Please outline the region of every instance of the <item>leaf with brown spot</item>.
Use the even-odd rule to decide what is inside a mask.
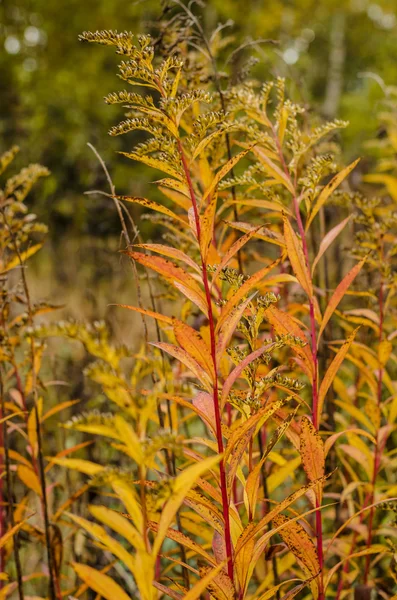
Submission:
[[[303,416],[301,420],[300,449],[300,454],[302,459],[302,463],[309,480],[312,482],[323,477],[325,470],[325,456],[323,442],[319,434],[308,417]],[[316,491],[318,497],[321,502],[321,487],[319,486]]]
[[[313,541],[309,536],[305,529],[296,521],[292,521],[282,514],[278,514],[272,520],[275,527],[285,526],[278,532],[282,539],[289,549],[294,555],[305,574],[308,578],[315,577],[319,574],[320,570],[317,551]],[[319,592],[318,583],[315,578],[310,585],[314,600],[317,600]]]

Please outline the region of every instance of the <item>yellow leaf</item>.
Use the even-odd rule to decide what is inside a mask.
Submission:
[[[289,178],[267,155],[264,149],[257,146],[252,150],[258,158],[268,174],[275,179],[278,183],[282,185],[293,195],[295,195],[295,191],[293,186]]]
[[[56,464],[91,476],[97,474],[105,468],[104,467],[93,462],[86,460],[82,459],[64,458],[48,457],[48,460]]]
[[[388,192],[395,202],[397,199],[397,178],[387,174],[368,174],[363,177],[363,180],[372,183],[377,183],[384,184],[386,187]]]
[[[393,348],[392,343],[388,340],[384,340],[379,344],[378,351],[378,359],[381,366],[384,367],[388,361],[392,352]]]
[[[49,410],[45,413],[42,419],[42,422],[51,417],[59,412],[76,404],[80,402],[80,400],[69,400],[56,405]]]
[[[205,459],[198,463],[192,465],[184,470],[181,474],[176,477],[173,487],[173,493],[163,509],[159,523],[158,533],[153,544],[152,556],[156,557],[160,550],[168,529],[171,524],[185,497],[191,488],[195,485],[196,481],[203,473],[212,468],[221,460],[221,456],[217,455]]]
[[[182,174],[176,169],[168,162],[164,160],[161,160],[150,155],[145,155],[139,154],[135,152],[121,152],[119,153],[133,160],[139,161],[148,166],[166,173],[180,182],[183,183],[184,181]]]
[[[134,525],[139,532],[144,536],[143,528],[143,524],[142,508],[138,501],[135,489],[124,480],[122,479],[112,479],[111,484],[114,492],[123,503],[127,510],[131,518]]]
[[[119,439],[124,443],[126,447],[127,453],[138,465],[142,465],[144,462],[144,455],[141,443],[136,433],[130,424],[120,415],[115,415],[115,424],[117,432],[119,435]]]
[[[309,273],[301,242],[298,238],[285,214],[283,215],[284,229],[284,235],[289,259],[294,272],[300,284],[310,298],[313,298],[313,289],[311,277]]]
[[[217,187],[219,183],[232,168],[251,150],[251,147],[242,151],[230,159],[216,174],[213,180],[208,188],[204,191],[202,202],[204,203]]]
[[[4,547],[10,539],[11,538],[15,535],[20,528],[26,523],[27,519],[26,519],[15,525],[6,533],[0,538],[0,549]]]
[[[313,220],[321,208],[335,190],[349,174],[355,167],[358,163],[360,159],[357,159],[333,178],[321,191],[314,206],[313,207],[306,225],[306,231],[309,228]]]
[[[215,559],[199,544],[186,535],[180,532],[178,529],[168,528],[166,535],[166,537],[184,546],[190,550],[195,554],[202,557],[210,563],[211,565],[216,566]],[[152,521],[148,521],[148,527],[157,534],[158,531],[158,524]]]
[[[350,347],[354,340],[359,328],[356,328],[350,335],[340,348],[326,372],[320,386],[318,398],[318,413],[317,417],[319,423],[325,398],[328,391]]]
[[[25,251],[21,252],[7,263],[1,270],[0,274],[7,272],[12,269],[20,265],[22,260],[22,264],[29,258],[42,248],[43,244],[39,243],[30,247]]]
[[[121,196],[114,196],[120,201],[125,201],[137,204],[146,208],[148,208],[165,215],[181,223],[186,227],[188,223],[183,218],[172,211],[165,206],[157,203],[155,201],[148,199],[139,197]]]
[[[205,209],[204,213],[200,219],[200,248],[202,257],[204,261],[206,261],[209,249],[213,239],[214,233],[214,225],[215,215],[217,203],[217,195],[215,192],[211,197],[209,202]]]
[[[106,600],[131,600],[131,599],[116,582],[107,575],[87,565],[76,563],[72,563],[73,567],[77,574],[89,587]]]
[[[75,523],[84,529],[93,537],[100,542],[115,556],[122,561],[135,577],[136,569],[135,558],[117,541],[110,535],[106,531],[103,527],[96,523],[90,521],[71,513],[66,513]]]
[[[34,405],[29,415],[27,425],[27,430],[29,442],[31,447],[33,456],[37,457],[38,450],[37,435],[37,429],[36,408]],[[43,399],[39,398],[37,402],[37,410],[39,418],[39,422],[41,420],[43,408]]]
[[[30,489],[40,496],[42,495],[41,483],[38,477],[33,469],[26,466],[22,464],[23,465],[18,465],[17,469],[17,473],[20,480]]]
[[[122,514],[105,506],[91,505],[88,509],[95,519],[101,522],[115,531],[125,538],[131,545],[139,551],[146,551],[145,543],[142,536],[138,530],[133,526],[129,520],[125,518]]]
[[[276,471],[271,473],[271,474],[267,479],[267,484],[269,493],[273,492],[276,489],[282,484],[285,483],[285,480],[294,473],[301,463],[301,457],[299,456],[294,458],[281,467]]]

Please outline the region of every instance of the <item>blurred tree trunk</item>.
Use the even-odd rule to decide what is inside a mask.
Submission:
[[[329,61],[327,83],[323,107],[323,114],[328,118],[335,118],[338,112],[343,86],[343,77],[345,57],[345,36],[346,18],[344,13],[335,13],[331,20]]]

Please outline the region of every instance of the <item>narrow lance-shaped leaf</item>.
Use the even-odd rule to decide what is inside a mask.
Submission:
[[[179,290],[200,308],[205,315],[208,315],[208,310],[204,293],[198,284],[192,276],[181,268],[170,261],[158,256],[150,256],[134,251],[129,251],[125,253],[139,263],[146,267],[150,268],[164,277],[164,279]]]
[[[350,347],[354,340],[359,328],[356,328],[350,335],[341,347],[327,370],[323,379],[321,383],[319,391],[318,406],[318,419],[320,418],[325,398],[328,391]]]
[[[247,498],[249,508],[253,517],[254,517],[257,504],[257,498],[259,487],[261,474],[263,466],[269,454],[277,443],[282,437],[296,414],[297,410],[296,408],[294,411],[290,413],[282,424],[278,426],[266,448],[265,452],[249,475],[246,482],[245,494]]]
[[[77,574],[89,587],[106,600],[131,600],[131,599],[113,579],[107,575],[87,565],[76,563],[72,563],[72,565]]]
[[[176,339],[183,350],[189,354],[205,371],[210,378],[210,379],[214,379],[214,367],[210,349],[199,333],[194,329],[181,321],[174,319],[173,322],[173,327]]]
[[[226,319],[230,319],[230,314],[234,307],[252,291],[264,278],[272,270],[281,262],[281,259],[277,259],[268,266],[261,269],[244,282],[242,286],[232,295],[222,309],[216,328],[216,333],[218,333]]]
[[[187,367],[204,386],[209,392],[212,388],[211,383],[211,378],[198,362],[186,351],[178,346],[163,342],[153,342],[150,344],[166,352],[178,360]]]
[[[350,215],[340,223],[330,230],[325,236],[321,242],[318,253],[312,265],[312,275],[314,272],[317,264],[323,255],[332,243],[336,238],[343,230],[352,217]]]
[[[180,532],[178,529],[168,528],[166,535],[166,537],[184,546],[199,556],[205,559],[210,565],[216,566],[215,559],[199,544],[186,535]],[[156,533],[158,532],[158,524],[149,520],[148,525],[150,529]]]
[[[186,220],[169,209],[166,206],[159,204],[152,200],[140,197],[122,196],[115,196],[116,199],[125,202],[125,201],[137,204],[144,207],[155,211],[156,212],[164,214],[169,217],[176,220],[181,223],[182,223],[186,228],[187,224]]]
[[[319,434],[308,417],[303,416],[301,420],[300,449],[302,463],[309,480],[312,482],[319,479],[324,475],[325,467],[325,458],[323,442]],[[321,486],[319,486],[316,491],[317,496],[321,503]]]
[[[196,600],[200,598],[203,592],[207,590],[209,585],[220,572],[221,572],[225,565],[225,563],[222,563],[208,573],[203,577],[183,596],[183,600]]]
[[[294,188],[290,180],[277,164],[274,163],[267,155],[266,151],[262,148],[257,146],[253,150],[253,151],[260,161],[269,175],[274,178],[277,182],[282,185],[293,195],[295,194]]]
[[[343,279],[337,287],[334,292],[327,305],[327,307],[324,313],[319,332],[318,336],[318,340],[319,340],[330,318],[344,296],[349,287],[356,277],[360,271],[366,260],[365,256],[361,261],[357,263]]]
[[[313,296],[313,286],[306,262],[302,246],[302,243],[298,238],[285,214],[283,215],[284,229],[284,235],[289,259],[293,270],[300,284],[310,298]]]
[[[290,550],[294,555],[301,566],[307,577],[314,577],[319,574],[320,568],[317,551],[313,542],[304,528],[296,521],[290,521],[286,516],[279,514],[273,518],[273,522],[276,527],[284,525],[284,528],[280,530],[279,534]],[[318,599],[318,583],[314,579],[310,585],[314,600]]]
[[[156,557],[159,552],[168,530],[176,514],[190,489],[195,485],[196,481],[202,474],[216,465],[222,459],[221,455],[217,455],[206,459],[185,469],[175,480],[173,488],[173,493],[163,509],[158,528],[158,533],[155,539],[152,550],[152,556]]]
[[[217,200],[217,195],[215,192],[211,197],[209,202],[205,209],[204,213],[200,219],[200,247],[202,258],[205,261],[207,257],[209,249],[213,239],[214,231],[214,223],[216,210]]]
[[[251,146],[250,148],[244,150],[239,153],[233,157],[229,160],[227,162],[216,174],[214,178],[209,187],[205,190],[202,201],[205,202],[210,195],[211,195],[218,185],[219,183],[232,168],[251,150]]]
[[[321,191],[314,206],[313,207],[306,225],[306,229],[307,231],[320,209],[325,203],[331,195],[340,184],[349,174],[355,167],[358,163],[360,159],[357,159],[333,178]]]
[[[232,309],[227,320],[222,319],[222,325],[216,333],[218,337],[216,345],[216,359],[217,363],[221,360],[234,332],[244,313],[247,307],[255,295],[253,294],[238,306]]]
[[[256,227],[251,231],[245,234],[238,239],[230,248],[226,253],[217,267],[212,279],[213,284],[215,282],[218,276],[221,271],[228,263],[241,249],[245,245],[262,227],[262,224],[261,226]]]
[[[169,246],[162,244],[151,244],[137,244],[133,246],[154,252],[167,257],[182,261],[196,271],[201,275],[201,270],[199,266],[185,253],[180,249]]]
[[[224,383],[222,391],[222,406],[226,401],[229,393],[234,383],[240,376],[244,370],[250,364],[255,360],[261,356],[267,351],[270,351],[274,344],[272,343],[261,347],[258,349],[252,352],[241,361],[231,372]]]

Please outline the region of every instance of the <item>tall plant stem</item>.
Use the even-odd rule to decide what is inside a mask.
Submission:
[[[12,528],[15,524],[13,506],[13,502],[11,468],[9,453],[7,423],[3,421],[2,428],[2,446],[4,449],[4,457],[8,499],[8,510],[9,522]],[[16,532],[13,537],[13,550],[16,570],[18,590],[19,600],[24,600],[24,595],[22,573],[22,569],[19,551],[19,532]],[[1,407],[1,411],[3,418],[5,415],[5,406],[3,380],[1,370],[0,373],[0,387]],[[4,571],[4,566],[2,565],[2,571]]]
[[[371,483],[371,493],[369,503],[373,504],[374,500],[376,481],[380,466],[383,448],[380,447],[380,441],[379,430],[377,434],[375,450],[373,471]],[[379,327],[379,344],[381,344],[383,338],[384,316],[384,284],[382,279],[380,284],[379,299],[379,314],[380,318]],[[377,406],[380,414],[380,412],[382,397],[383,373],[383,368],[380,363],[378,372],[377,393]],[[368,525],[367,548],[368,548],[372,545],[373,531],[374,507],[371,507],[369,517]],[[370,555],[368,554],[365,561],[364,582],[367,585],[370,566]],[[383,253],[381,250],[381,255],[383,259]]]
[[[318,350],[316,330],[314,299],[313,295],[308,295],[309,305],[310,328],[311,346],[311,351],[313,367],[312,396],[312,420],[314,428],[318,431],[320,422],[319,407],[318,380]],[[286,163],[278,137],[274,126],[272,126],[273,135],[281,163],[286,176],[294,189],[293,198],[293,204],[304,255],[308,277],[312,281],[307,240],[305,231],[301,217],[295,182],[293,181]],[[320,497],[316,493],[316,507],[317,509],[315,514],[317,549],[320,570],[319,581],[319,600],[324,600],[324,576],[323,572],[324,564],[323,541],[322,518],[320,507]]]
[[[96,148],[90,143],[86,144],[93,152],[97,158],[102,168],[109,185],[110,190],[110,194],[100,191],[97,192],[112,198],[118,214],[124,238],[128,246],[131,246],[131,239],[123,213],[123,204],[118,198],[116,194],[116,189],[108,169],[104,160]],[[146,532],[147,515],[146,506],[146,492],[143,474],[140,468],[140,490],[141,502],[144,519],[144,531],[145,543],[149,544]],[[170,476],[176,476],[176,464],[174,452],[164,447],[164,454],[167,471]],[[130,260],[137,289],[138,307],[143,308],[142,295],[136,263],[131,257]],[[153,311],[156,312],[156,307],[153,290],[148,272],[146,271],[147,280],[150,299]],[[182,565],[182,573],[186,589],[190,589],[190,578],[188,569]],[[164,416],[159,402],[157,402],[157,411],[160,427],[164,430],[165,423]],[[141,244],[141,239],[139,231],[132,217],[127,213],[135,236]],[[148,343],[148,330],[145,314],[141,315],[146,343]],[[180,549],[183,563],[187,563],[186,549],[184,545],[180,543]],[[170,428],[172,431],[172,422],[170,402],[167,398],[167,409]],[[160,328],[156,319],[155,324],[157,337],[157,341],[161,342]],[[177,514],[177,526],[179,531],[183,532],[179,514]],[[165,363],[165,358],[162,354],[162,363],[164,379],[166,382]],[[155,384],[155,379],[153,371],[151,374],[153,384]]]
[[[30,340],[30,357],[32,368],[32,385],[33,399],[36,423],[36,430],[38,449],[38,462],[32,451],[33,466],[36,472],[39,476],[41,488],[41,500],[47,555],[49,574],[49,592],[50,600],[62,600],[62,594],[58,575],[55,568],[55,563],[51,544],[50,525],[44,465],[42,449],[42,441],[40,421],[40,417],[37,404],[37,377],[35,365],[36,357],[33,334],[31,331]],[[19,261],[21,268],[21,278],[26,300],[29,327],[33,329],[34,324],[33,315],[33,311],[29,288],[27,282],[24,263],[11,228],[7,220],[5,212],[3,212],[4,222],[10,234],[13,243],[14,249]]]
[[[224,450],[222,431],[222,422],[219,401],[217,371],[215,328],[210,289],[206,262],[201,253],[202,276],[208,310],[208,314],[210,334],[211,354],[214,372],[213,399],[215,415],[217,444],[219,454],[223,454]],[[228,562],[227,569],[229,577],[233,582],[233,575],[234,571],[233,566],[232,545],[230,528],[229,503],[227,489],[225,466],[223,458],[220,463],[220,480],[222,500],[222,508],[225,527],[225,543]],[[188,186],[193,209],[198,241],[200,242],[201,232],[200,221],[197,202],[185,154],[180,140],[178,138],[178,146],[186,179]]]

